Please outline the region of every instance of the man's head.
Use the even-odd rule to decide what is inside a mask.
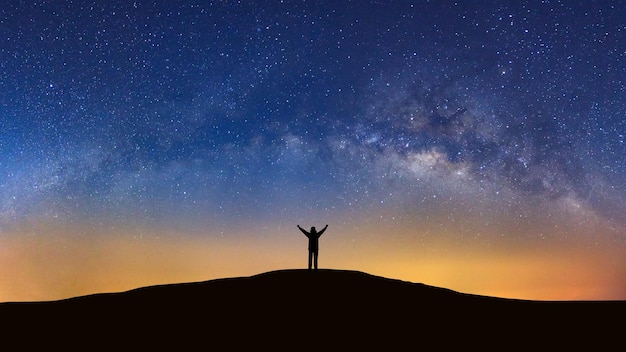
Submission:
[[[315,227],[311,227],[310,233],[311,232],[312,233],[316,233],[316,228]]]

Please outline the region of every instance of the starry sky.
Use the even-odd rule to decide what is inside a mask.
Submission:
[[[269,270],[307,267],[307,240],[295,226],[330,226],[320,241],[320,268],[350,269],[477,294],[528,299],[626,299],[626,22],[624,1],[131,1],[5,1],[0,10],[0,301],[47,300],[99,292],[121,291],[147,285],[252,275]]]

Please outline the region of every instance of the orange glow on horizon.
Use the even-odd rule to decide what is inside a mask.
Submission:
[[[123,230],[114,234],[68,235],[66,230],[55,229],[43,235],[5,235],[0,238],[0,301],[22,301],[51,300],[102,292],[118,292],[149,285],[208,280],[225,277],[248,276],[268,271],[289,268],[305,268],[307,259],[306,240],[295,231],[284,230],[260,238],[237,234],[221,237],[182,235],[145,231],[146,235],[134,236]],[[538,243],[510,246],[505,242],[484,242],[441,237],[413,240],[395,233],[393,241],[383,242],[378,238],[365,236],[358,231],[331,227],[320,243],[320,267],[363,271],[371,274],[447,288],[460,292],[510,298],[546,300],[601,300],[626,299],[626,266],[621,259],[621,247],[582,243],[576,246],[571,244],[549,245]]]

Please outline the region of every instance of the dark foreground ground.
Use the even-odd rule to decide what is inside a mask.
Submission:
[[[464,294],[440,288],[378,277],[355,271],[325,270],[310,272],[303,270],[283,270],[247,277],[148,287],[121,293],[93,295],[52,302],[0,303],[0,344],[22,350],[60,348],[76,350],[129,350],[133,349],[182,350],[313,350],[442,350],[476,348],[491,350],[511,350],[586,349],[622,348],[626,339],[626,301],[612,302],[546,302],[509,300]]]

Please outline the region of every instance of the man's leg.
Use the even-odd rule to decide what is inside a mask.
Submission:
[[[316,250],[314,253],[314,267],[316,271],[318,268],[318,253]]]
[[[308,270],[311,270],[312,266],[312,260],[313,252],[311,251],[309,251],[308,264]]]

